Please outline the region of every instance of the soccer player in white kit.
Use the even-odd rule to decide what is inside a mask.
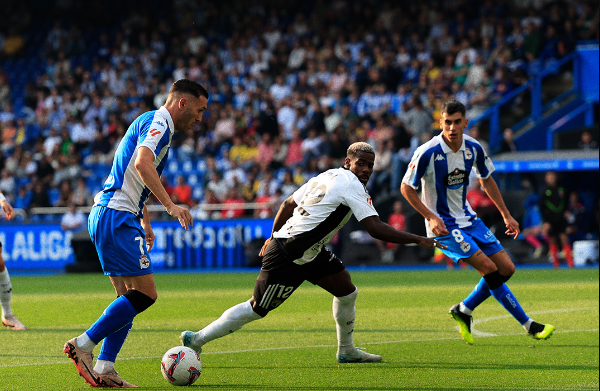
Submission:
[[[0,241],[0,295],[1,317],[1,321],[2,327],[7,327],[13,330],[26,330],[27,328],[12,312],[11,302],[12,292],[12,286],[9,274],[2,256],[2,244]],[[2,192],[0,192],[0,207],[5,215],[5,220],[12,220],[15,216],[14,210]]]
[[[173,83],[164,106],[157,110],[146,112],[133,121],[120,143],[115,155],[112,168],[102,190],[96,196],[88,221],[88,230],[97,250],[105,275],[109,276],[118,296],[105,310],[98,320],[81,335],[70,340],[64,346],[64,351],[73,361],[82,377],[93,387],[137,388],[124,380],[115,371],[114,362],[132,326],[133,318],[153,304],[157,297],[151,261],[148,253],[153,246],[154,236],[145,205],[152,191],[170,215],[176,218],[184,229],[188,230],[193,221],[189,210],[174,204],[161,183],[160,176],[166,163],[174,131],[185,132],[201,120],[207,108],[208,92],[199,84],[190,80],[182,79]],[[103,344],[96,365],[92,369],[92,351],[101,340]]]
[[[262,318],[279,306],[306,280],[321,287],[333,295],[333,314],[336,324],[338,343],[337,359],[339,363],[358,362],[381,362],[381,356],[365,352],[356,348],[353,343],[353,335],[355,315],[355,304],[358,292],[341,260],[324,247],[353,214],[372,236],[383,241],[397,243],[414,243],[430,248],[441,245],[435,240],[397,230],[380,220],[365,186],[372,174],[375,155],[374,149],[367,143],[359,142],[351,145],[348,149],[344,167],[329,170],[311,179],[282,203],[274,221],[272,236],[265,243],[260,253],[263,258],[261,270],[256,282],[253,295],[249,300],[226,310],[221,317],[196,333],[189,331],[182,332],[181,339],[183,344],[194,349],[200,353],[204,344],[238,330],[247,323]]]
[[[425,218],[428,237],[434,237],[447,247],[441,250],[456,262],[462,259],[471,265],[483,276],[474,290],[467,298],[450,309],[450,314],[458,323],[461,335],[468,344],[473,344],[473,337],[471,333],[472,311],[491,295],[503,305],[505,309],[515,317],[534,339],[548,339],[554,331],[553,325],[537,323],[527,316],[510,290],[505,284],[515,271],[515,266],[495,236],[476,215],[466,199],[470,171],[474,170],[483,188],[498,208],[506,224],[506,234],[516,239],[520,232],[519,226],[506,207],[496,183],[491,175],[494,170],[492,162],[476,139],[463,134],[469,121],[465,118],[465,106],[459,101],[449,100],[442,106],[440,122],[442,133],[416,149],[401,186],[401,192],[413,207]],[[421,197],[416,192],[420,185]]]

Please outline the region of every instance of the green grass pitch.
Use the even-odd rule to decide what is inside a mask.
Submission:
[[[356,345],[383,356],[383,363],[359,364],[338,364],[335,359],[336,348],[335,325],[331,312],[332,296],[307,282],[279,308],[263,319],[247,325],[244,329],[206,345],[202,356],[203,368],[201,377],[193,387],[199,390],[325,390],[599,390],[599,270],[594,268],[574,270],[525,269],[517,271],[508,284],[528,314],[540,322],[552,324],[558,329],[549,341],[536,341],[528,337],[520,325],[493,299],[486,301],[474,313],[475,346],[468,346],[461,339],[447,309],[467,295],[477,282],[479,276],[474,270],[436,271],[350,271],[359,291],[354,341]],[[23,332],[0,329],[0,390],[83,390],[89,388],[61,349],[65,341],[83,332],[115,297],[108,278],[101,275],[59,275],[55,276],[13,276],[13,310],[30,329]],[[186,329],[198,330],[217,318],[225,309],[250,298],[257,273],[203,274],[159,274],[155,276],[159,294],[157,303],[138,317],[117,361],[117,369],[123,378],[148,390],[175,390],[160,376],[160,359],[166,350],[179,344],[179,333]]]

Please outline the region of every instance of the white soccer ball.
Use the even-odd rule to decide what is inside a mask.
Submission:
[[[194,383],[200,376],[202,367],[199,355],[191,348],[183,346],[178,346],[170,349],[165,353],[161,361],[161,371],[164,378],[171,384],[177,386],[188,386]]]

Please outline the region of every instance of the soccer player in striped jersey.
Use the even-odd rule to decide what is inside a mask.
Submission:
[[[88,221],[88,230],[97,250],[105,275],[109,276],[118,296],[91,327],[81,335],[70,340],[64,346],[64,351],[74,362],[80,375],[93,387],[135,388],[136,386],[123,380],[115,371],[114,362],[132,326],[133,318],[156,302],[157,294],[149,252],[154,244],[154,236],[145,204],[151,191],[163,205],[168,213],[179,221],[180,225],[187,231],[192,224],[192,218],[188,209],[175,205],[161,183],[160,176],[166,163],[174,131],[185,132],[201,120],[207,108],[208,92],[199,84],[191,80],[183,79],[175,82],[169,91],[166,102],[160,109],[146,112],[133,121],[119,145],[114,157],[112,169],[101,190],[96,196]],[[92,369],[92,351],[101,340],[103,344],[96,365]]]
[[[238,330],[247,323],[262,318],[279,306],[306,280],[321,287],[333,295],[333,314],[336,324],[338,343],[337,359],[339,363],[358,362],[381,362],[381,356],[365,352],[356,348],[353,343],[353,335],[355,315],[355,304],[358,292],[341,260],[324,247],[353,214],[373,237],[387,242],[400,243],[414,243],[430,248],[441,245],[435,240],[397,230],[380,220],[365,186],[373,171],[375,151],[368,143],[358,142],[348,148],[344,167],[329,170],[311,179],[282,203],[274,221],[272,235],[265,243],[260,253],[263,258],[261,270],[256,282],[253,295],[249,300],[226,310],[221,317],[196,333],[187,330],[181,333],[182,344],[201,352],[204,344]]]
[[[473,344],[473,337],[471,333],[472,311],[491,295],[501,303],[535,339],[548,339],[555,329],[552,325],[537,323],[527,316],[517,300],[505,283],[515,271],[515,266],[495,236],[476,215],[466,199],[470,172],[474,169],[482,187],[498,208],[506,226],[506,234],[516,239],[520,232],[519,226],[506,207],[496,183],[491,175],[495,167],[477,140],[463,133],[469,121],[465,118],[465,106],[457,100],[449,100],[442,106],[440,122],[442,133],[416,149],[401,186],[401,192],[413,207],[425,218],[428,237],[434,237],[447,247],[441,250],[456,262],[462,259],[471,265],[483,276],[474,290],[467,298],[450,309],[450,313],[457,322],[463,339],[469,344]],[[421,195],[416,193],[420,185]]]
[[[12,292],[12,286],[9,274],[2,256],[2,244],[0,241],[0,295],[1,317],[1,321],[2,327],[7,327],[13,330],[26,330],[27,328],[12,312],[11,302]],[[2,192],[0,192],[0,207],[5,216],[3,217],[7,220],[12,220],[15,216],[14,210]]]

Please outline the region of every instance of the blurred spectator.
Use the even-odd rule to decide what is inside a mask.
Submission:
[[[228,219],[237,218],[242,218],[245,214],[245,210],[242,206],[245,202],[237,187],[232,187],[234,188],[230,188],[225,199],[223,203],[228,206],[232,206],[232,208],[223,209],[222,213],[223,217]]]
[[[388,218],[387,223],[396,229],[402,231],[406,231],[406,217],[402,203],[399,199],[393,202],[393,210]],[[378,240],[375,240],[375,242],[380,251],[383,263],[390,263],[394,262],[395,254],[400,247],[400,245],[396,243],[389,243]]]
[[[500,148],[499,153],[508,152],[516,152],[517,150],[514,140],[513,132],[511,128],[506,128],[503,132],[503,139],[500,145]]]
[[[573,263],[572,250],[566,233],[567,223],[565,216],[567,205],[567,195],[563,187],[559,186],[557,174],[552,171],[548,171],[545,176],[545,180],[546,188],[542,190],[540,197],[540,209],[544,223],[543,224],[543,233],[548,236],[549,242],[549,249],[555,269],[560,267],[558,247],[560,241],[568,266],[573,267]]]
[[[6,169],[2,169],[0,176],[0,190],[10,201],[11,199],[11,204],[14,204],[13,200],[16,192],[16,184],[15,179]]]
[[[542,256],[544,249],[543,243],[547,240],[543,232],[542,227],[543,221],[539,206],[539,196],[535,193],[531,193],[526,199],[524,203],[525,211],[522,221],[522,235],[527,243],[533,247],[533,258],[537,259]]]
[[[22,209],[27,210],[30,206],[32,198],[32,192],[27,186],[23,185],[24,186],[19,186],[18,192],[15,197],[13,205],[14,209]]]
[[[191,208],[192,204],[192,187],[185,182],[185,178],[181,175],[176,176],[176,183],[171,192],[171,198],[175,204],[184,204]]]
[[[77,207],[90,206],[93,204],[93,197],[88,187],[87,186],[85,178],[79,177],[76,181],[76,185],[73,194],[73,202]]]
[[[73,191],[71,183],[69,180],[63,180],[59,186],[58,199],[55,201],[53,206],[60,207],[66,207],[72,204],[74,204],[73,199]]]
[[[580,202],[578,193],[574,191],[569,194],[566,216],[567,225],[566,232],[569,238],[569,242],[572,243],[577,240],[585,239],[586,235],[585,217],[586,211],[584,205]]]
[[[587,150],[598,149],[598,143],[594,140],[593,139],[591,132],[586,130],[581,134],[581,138],[578,144],[578,147],[583,150]]]
[[[84,214],[78,210],[76,205],[73,203],[71,203],[67,212],[62,216],[60,224],[63,231],[69,231],[74,234],[84,230],[87,226],[87,220]]]
[[[482,188],[479,180],[474,180],[471,187],[467,193],[467,201],[477,215],[484,223],[488,227],[492,227],[496,222],[500,220],[500,215],[498,210],[492,200]]]
[[[30,208],[43,207],[51,207],[50,199],[46,187],[43,183],[39,181],[35,181],[33,188],[30,205]]]
[[[423,109],[423,105],[421,99],[415,96],[413,103],[413,108],[407,113],[406,118],[406,125],[412,136],[419,138],[423,135],[431,131],[433,120],[432,116],[428,112]]]
[[[481,137],[480,131],[478,126],[474,126],[469,129],[469,135],[479,142],[482,147],[483,147],[485,152],[490,155],[489,145],[486,140],[485,142]]]

